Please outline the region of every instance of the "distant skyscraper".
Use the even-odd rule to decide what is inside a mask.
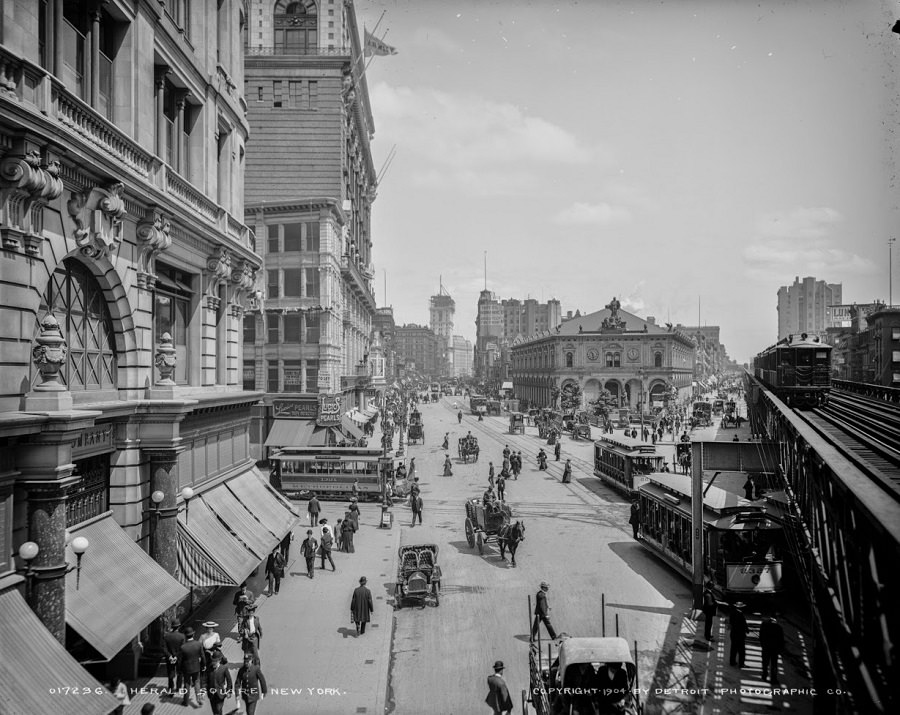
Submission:
[[[827,319],[828,307],[842,303],[842,284],[830,284],[812,277],[805,277],[802,281],[796,276],[792,286],[781,286],[777,292],[778,328],[778,340],[782,339],[791,334],[806,333],[824,335],[831,322]]]
[[[472,375],[473,355],[473,347],[471,342],[462,336],[453,335],[453,377],[468,377]]]
[[[455,308],[455,302],[441,284],[438,294],[431,296],[430,301],[430,328],[438,338],[438,349],[439,353],[437,357],[439,372],[444,372],[449,375],[454,373],[452,364],[454,355],[453,336]]]

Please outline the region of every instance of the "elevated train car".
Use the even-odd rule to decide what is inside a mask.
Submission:
[[[758,354],[754,360],[754,375],[781,400],[790,407],[797,409],[809,409],[827,404],[831,386],[831,359],[832,347],[821,342],[819,337],[803,333],[799,336],[791,335]]]

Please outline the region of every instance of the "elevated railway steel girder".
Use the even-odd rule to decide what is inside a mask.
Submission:
[[[794,522],[791,526],[803,550],[795,561],[813,613],[815,643],[814,674],[817,712],[892,713],[900,707],[897,689],[900,679],[896,646],[900,629],[900,502],[855,466],[803,419],[748,373],[745,378],[752,431],[779,443],[779,470],[789,496]]]

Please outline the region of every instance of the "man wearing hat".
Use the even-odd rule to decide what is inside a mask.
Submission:
[[[171,630],[164,635],[164,639],[166,656],[166,664],[168,684],[168,693],[173,694],[176,687],[176,678],[177,680],[177,688],[180,692],[183,686],[183,678],[180,670],[178,666],[181,646],[185,643],[185,635],[181,631],[178,619],[172,621],[170,625]]]
[[[301,543],[301,552],[306,562],[308,578],[314,578],[314,564],[317,553],[318,543],[314,537],[311,529],[307,529],[307,538]]]
[[[202,625],[206,630],[199,639],[204,649],[207,666],[211,664],[211,659],[215,651],[221,652],[221,639],[219,635],[215,630],[220,624],[211,620],[203,623]]]
[[[259,649],[262,635],[262,630],[260,620],[255,614],[256,608],[256,604],[249,604],[246,608],[244,617],[238,630],[241,639],[242,649],[245,654],[250,654],[253,658],[254,662],[259,663]]]
[[[767,681],[769,674],[769,669],[771,665],[771,677],[770,682],[775,686],[778,682],[778,660],[784,648],[784,629],[778,621],[777,614],[773,614],[761,624],[759,631],[762,661],[762,679]]]
[[[502,674],[505,667],[502,661],[499,660],[495,662],[493,667],[494,673],[487,678],[489,692],[484,702],[492,708],[492,712],[496,715],[508,715],[512,712],[513,704],[508,689]]]
[[[745,663],[746,649],[746,637],[749,629],[743,610],[747,605],[740,601],[733,604],[732,611],[730,617],[731,640],[730,651],[730,665],[743,668]]]
[[[565,464],[564,469],[562,476],[562,483],[570,483],[572,474],[571,460],[567,459]]]
[[[216,715],[223,715],[225,702],[233,690],[233,684],[231,675],[221,651],[215,651],[211,657],[205,685],[212,711]]]
[[[547,599],[547,594],[549,587],[548,582],[541,582],[539,590],[536,595],[536,603],[534,613],[534,619],[532,629],[532,638],[537,638],[540,623],[543,622],[551,639],[554,640],[558,638],[549,618],[550,609]]]
[[[714,594],[711,583],[707,580],[703,594],[703,611],[705,620],[704,633],[705,640],[709,641],[713,641],[712,633],[715,616],[717,612],[717,601]]]
[[[308,503],[308,513],[311,526],[315,526],[318,520],[320,511],[320,504],[314,493],[312,493]]]
[[[195,692],[198,705],[203,703],[199,680],[200,674],[206,667],[206,658],[202,643],[194,639],[195,632],[192,626],[187,626],[184,630],[186,641],[181,645],[179,655],[179,669],[182,674],[184,685],[184,696],[183,705],[188,705],[192,685]]]
[[[247,715],[254,715],[258,703],[268,692],[266,680],[259,666],[250,653],[245,653],[244,662],[236,676],[235,699],[242,698],[244,701]]]
[[[364,576],[359,579],[359,585],[353,592],[350,606],[351,614],[351,620],[356,625],[357,634],[364,634],[366,626],[374,609],[371,591],[366,586],[367,578]]]

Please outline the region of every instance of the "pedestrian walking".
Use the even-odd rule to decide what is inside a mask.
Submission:
[[[410,495],[410,503],[412,511],[412,522],[411,526],[415,526],[416,520],[418,517],[419,524],[422,525],[422,513],[423,503],[421,495],[417,493],[415,496]]]
[[[245,613],[246,606],[254,602],[254,596],[247,588],[246,581],[239,586],[239,587],[233,598],[233,603],[236,619],[239,624]]]
[[[301,543],[301,552],[305,559],[307,568],[307,574],[310,579],[314,578],[314,563],[317,553],[318,543],[314,537],[311,529],[307,529],[307,538]]]
[[[562,476],[562,483],[571,483],[572,471],[571,463],[570,459],[567,459]]]
[[[704,636],[705,640],[710,641],[714,640],[712,633],[714,626],[714,621],[717,611],[717,601],[711,585],[708,581],[704,587],[702,607],[705,619],[704,630]]]
[[[353,521],[350,519],[349,512],[347,512],[341,526],[342,550],[347,553],[354,553],[355,550],[353,540],[353,535],[355,530]]]
[[[203,647],[205,656],[205,662],[208,668],[211,667],[211,660],[213,655],[217,652],[221,653],[222,643],[220,636],[215,630],[219,625],[217,622],[209,620],[202,624],[206,631],[201,635],[199,639]]]
[[[532,627],[532,640],[538,636],[540,623],[543,622],[551,639],[554,640],[558,637],[550,621],[550,609],[547,598],[547,594],[550,585],[546,582],[541,582],[539,590],[536,595],[536,603],[534,611],[534,619]]]
[[[505,445],[502,453],[505,460],[509,459],[510,455],[511,455],[511,451],[508,446],[509,445]]]
[[[267,557],[265,569],[265,575],[268,581],[268,594],[271,596],[279,594],[281,580],[284,575],[285,560],[278,546]]]
[[[636,429],[632,429],[630,433],[631,438],[633,439],[637,439],[637,434],[638,434]]]
[[[495,474],[495,469],[493,463],[489,461],[489,482],[493,487]]]
[[[318,521],[321,508],[315,493],[313,493],[309,500],[307,509],[308,513],[310,526],[315,526]]]
[[[358,634],[365,634],[366,624],[370,621],[370,617],[374,610],[371,591],[366,586],[367,580],[365,576],[359,578],[359,585],[353,592],[350,605],[351,619],[355,626]]]
[[[290,550],[290,546],[294,538],[293,531],[289,531],[282,540],[280,544],[281,551],[282,555],[285,565],[287,565],[289,558]]]
[[[447,450],[449,449],[449,433],[445,433],[442,445],[442,449]]]
[[[131,704],[128,686],[121,680],[123,679],[117,677],[110,683],[110,690],[115,698],[121,703],[113,710],[114,715],[121,715],[124,711],[125,705],[129,705]]]
[[[505,501],[505,486],[506,480],[501,472],[501,474],[497,481],[497,496],[500,501]]]
[[[259,701],[263,700],[268,691],[266,680],[258,664],[250,654],[245,654],[243,665],[238,672],[236,677],[235,700],[243,699],[245,705],[246,715],[254,715]]]
[[[203,701],[199,680],[201,672],[206,668],[204,649],[200,642],[194,639],[195,631],[190,625],[184,628],[185,642],[181,645],[179,655],[179,669],[182,675],[184,687],[183,705],[187,706],[190,699],[191,688],[193,687],[198,707]]]
[[[762,680],[768,680],[774,687],[778,682],[778,661],[784,649],[784,631],[776,613],[765,620],[760,626],[759,634],[762,656]],[[771,670],[771,678],[768,677]]]
[[[491,707],[494,715],[510,715],[513,707],[513,703],[509,693],[508,687],[503,677],[503,672],[505,667],[502,661],[499,660],[495,662],[493,667],[494,673],[487,678],[487,682],[489,691],[484,703]]]
[[[445,459],[443,467],[443,477],[453,476],[452,467],[452,463],[448,454],[445,455]]]
[[[746,637],[749,629],[743,610],[747,605],[742,602],[736,602],[732,607],[732,611],[730,617],[730,628],[731,632],[730,641],[730,665],[740,668],[744,668],[746,653]]]
[[[636,500],[632,502],[630,510],[629,524],[631,524],[633,531],[633,538],[638,540],[640,521],[640,509],[639,502]]]
[[[353,500],[358,500],[359,496],[359,492],[360,492],[358,479],[355,479],[351,488],[351,496]]]
[[[751,502],[754,498],[755,484],[752,475],[748,474],[747,478],[742,488],[743,488],[745,495],[745,499]]]
[[[220,650],[212,655],[206,678],[205,686],[212,711],[214,715],[223,715],[225,703],[233,691],[233,681],[225,659]]]
[[[357,497],[351,497],[351,501],[348,509],[350,516],[354,523],[354,532],[359,530],[359,523],[361,516]]]
[[[259,650],[263,633],[260,620],[255,614],[256,608],[255,604],[252,604],[246,608],[246,613],[240,626],[238,632],[241,642],[241,646],[245,656],[250,655],[255,663],[259,664]]]
[[[561,444],[558,440],[554,448],[555,460],[556,461],[560,461],[561,457]]]
[[[517,481],[518,475],[521,473],[523,462],[522,454],[520,450],[516,455],[516,466],[514,474],[514,477]]]
[[[170,625],[170,630],[164,636],[164,643],[166,655],[167,685],[167,692],[173,696],[176,690],[180,691],[183,686],[183,678],[180,670],[178,666],[179,660],[180,649],[186,640],[185,636],[180,629],[180,624],[178,620],[173,620]]]
[[[415,457],[411,457],[408,472],[408,480],[416,480],[416,472]]]
[[[324,518],[319,521],[319,525],[321,526],[321,533],[323,538],[326,533],[331,535],[333,546],[337,541],[339,537],[336,535],[336,531],[339,535],[339,526],[337,530],[327,523],[327,519]],[[340,520],[338,520],[338,526],[340,524]]]
[[[325,570],[325,563],[326,557],[332,567],[332,571],[337,571],[331,554],[333,548],[334,540],[331,531],[323,526],[321,540],[318,549],[319,554],[321,558],[321,569]]]

